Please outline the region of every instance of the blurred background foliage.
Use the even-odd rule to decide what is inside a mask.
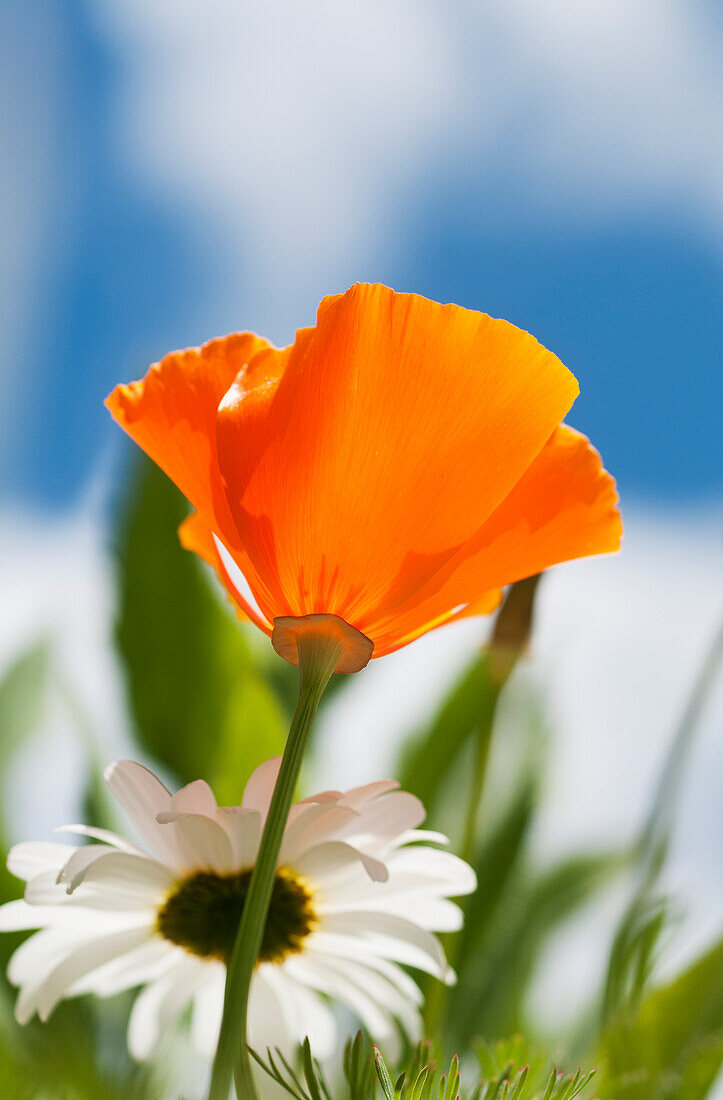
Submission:
[[[476,653],[436,709],[404,739],[397,772],[403,786],[425,800],[430,828],[442,828],[478,872],[479,890],[465,902],[466,928],[445,943],[460,980],[452,990],[427,982],[428,1057],[432,1066],[447,1065],[452,1052],[462,1052],[462,1077],[471,1081],[467,1097],[571,1097],[578,1086],[610,1100],[700,1100],[709,1095],[723,1060],[723,944],[714,945],[682,973],[661,984],[656,965],[671,934],[671,901],[657,890],[674,822],[675,789],[693,738],[699,708],[717,668],[722,641],[716,641],[672,744],[648,818],[632,845],[576,852],[551,865],[541,864],[530,841],[544,795],[545,759],[550,735],[541,701],[511,676],[531,629],[537,580],[512,588],[484,652]],[[181,548],[172,534],[186,513],[180,495],[151,462],[137,457],[127,480],[112,541],[117,571],[116,640],[138,754],[177,785],[202,776],[209,779],[221,804],[238,802],[248,776],[260,761],[281,751],[295,697],[296,671],[278,659],[259,632],[240,626],[205,567]],[[169,1074],[174,1046],[152,1067],[133,1067],[126,1053],[124,1035],[129,996],[102,1003],[85,999],[62,1005],[47,1026],[16,1027],[12,1014],[13,992],[4,980],[0,986],[0,1072],[4,1096],[33,1100],[172,1096],[179,1087]],[[610,945],[607,972],[566,1034],[551,1034],[530,1009],[530,988],[544,949],[576,912],[599,901],[612,883],[626,900]],[[16,660],[0,684],[0,782],[5,782],[16,756],[41,725],[49,693],[61,691],[51,643],[41,638]],[[390,1095],[383,1074],[371,1076],[371,1053],[355,1044],[358,1076],[344,1085],[353,1100],[379,1095],[409,1099],[431,1097],[436,1068],[420,1080],[419,1052],[407,1052],[407,1062],[388,1069],[394,1084]],[[94,732],[79,708],[74,712],[87,752],[86,808],[96,825],[114,824],[113,811],[104,794]],[[513,765],[502,766],[494,734],[499,700],[515,709]],[[553,1065],[599,1067],[595,1079],[549,1076]],[[293,1095],[323,1096],[323,1087],[310,1069]],[[1,900],[18,897],[21,885],[6,872],[1,861]],[[3,965],[20,937],[0,937]],[[10,842],[8,822],[0,821],[3,858]],[[332,694],[346,691],[351,680],[335,676]],[[449,1074],[433,1095],[449,1096]]]

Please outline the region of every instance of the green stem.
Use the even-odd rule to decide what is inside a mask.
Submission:
[[[344,648],[338,640],[320,634],[300,637],[298,643],[300,684],[298,704],[291,725],[276,785],[272,797],[227,974],[222,1022],[213,1068],[208,1100],[228,1100],[231,1081],[234,1075],[238,1100],[259,1100],[246,1043],[248,996],[261,945],[276,873],[278,856],[304,753],[318,705]]]
[[[484,697],[483,712],[480,717],[475,744],[475,755],[474,768],[467,803],[459,854],[467,863],[474,864],[476,852],[477,825],[487,769],[497,704],[502,687],[489,673],[489,657],[486,663],[488,684]],[[435,981],[430,987],[426,1002],[425,1013],[426,1034],[430,1036],[437,1035],[445,1017],[450,988],[441,981]],[[460,940],[458,934],[448,933],[440,938],[450,966],[455,969]]]
[[[487,771],[499,698],[528,641],[531,629],[535,597],[540,578],[539,574],[517,582],[510,588],[496,621],[484,660],[484,690],[481,695],[476,731],[474,766],[465,815],[460,850],[460,857],[474,866],[477,859],[477,827]],[[437,1035],[443,1030],[448,1010],[449,986],[435,980],[426,999],[425,1017],[426,1035]],[[463,940],[458,935],[448,933],[440,938],[450,966],[456,969]],[[459,903],[465,916],[467,907],[465,898]]]
[[[477,842],[477,827],[492,739],[492,733],[501,686],[490,679],[489,687],[485,700],[484,712],[481,716],[475,747],[475,758],[471,784],[469,790],[465,820],[459,854],[462,859],[471,864],[475,861]]]

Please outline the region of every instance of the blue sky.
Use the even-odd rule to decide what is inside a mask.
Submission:
[[[385,58],[373,60],[375,25],[360,48],[359,66],[378,64],[379,101],[365,107],[365,82],[341,90],[338,115],[319,116],[320,97],[297,109],[283,95],[266,119],[264,98],[230,100],[222,65],[217,110],[223,116],[213,173],[192,163],[195,146],[201,161],[204,116],[188,124],[190,89],[173,72],[187,60],[199,9],[191,3],[177,9],[189,25],[174,57],[165,4],[155,3],[155,23],[138,4],[76,5],[27,3],[4,10],[4,52],[20,83],[12,108],[17,114],[3,171],[18,194],[12,143],[27,141],[25,170],[33,185],[24,215],[43,227],[26,290],[12,361],[0,382],[7,387],[4,497],[58,509],[79,498],[106,449],[122,445],[100,402],[114,382],[138,376],[162,353],[236,328],[255,327],[280,343],[312,318],[317,298],[362,277],[503,316],[532,332],[578,374],[582,392],[570,421],[592,437],[627,497],[660,505],[714,500],[720,493],[721,228],[716,211],[676,176],[674,150],[668,161],[653,142],[650,165],[630,152],[637,133],[615,145],[641,95],[635,84],[612,105],[599,87],[577,89],[575,71],[555,95],[590,97],[590,112],[565,128],[554,102],[546,139],[531,131],[530,118],[498,101],[470,77],[425,100],[425,64],[440,66],[430,77],[442,89],[462,47],[473,77],[477,71],[461,8],[449,8],[447,59],[441,59],[419,5],[404,5],[409,27],[420,29],[421,45],[406,48],[407,76],[397,79]],[[595,118],[621,164],[599,166],[578,135]],[[291,154],[296,176],[275,191],[290,129],[298,124],[308,145]],[[255,188],[233,187],[265,153],[245,137],[244,126],[273,153]],[[250,30],[272,52],[278,36],[284,59],[284,27],[272,14]],[[524,45],[496,27],[508,72],[524,53]],[[665,102],[653,100],[639,127],[669,126]],[[354,41],[354,27],[330,32],[329,49]],[[530,164],[543,163],[557,142],[557,161],[530,182]],[[242,150],[233,147],[226,175],[223,155],[238,120]],[[681,6],[702,33],[706,7]],[[28,73],[45,74],[31,96],[20,95]],[[153,45],[162,38],[161,77],[152,76]],[[32,149],[46,125],[54,135],[33,160]],[[496,115],[481,140],[476,110]],[[333,100],[338,70],[331,69],[322,95]],[[291,72],[286,97],[299,93],[299,74]],[[153,125],[164,133],[154,162]],[[329,201],[328,233],[322,203]],[[694,156],[684,143],[679,157]]]

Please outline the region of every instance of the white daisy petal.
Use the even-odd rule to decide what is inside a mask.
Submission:
[[[27,881],[37,874],[48,871],[58,872],[77,849],[73,846],[49,842],[25,842],[14,845],[10,850],[7,860],[8,869],[14,876]]]
[[[333,958],[324,957],[322,965],[333,970],[361,989],[378,1004],[383,1005],[388,1012],[401,1023],[408,1038],[414,1042],[421,1037],[422,1023],[417,1001],[412,999],[405,993],[400,992],[398,985],[390,981],[387,976],[378,970],[376,966],[370,966],[357,961],[339,957]]]
[[[298,1042],[302,1042],[307,1036],[315,1057],[321,1060],[328,1058],[333,1052],[337,1035],[336,1024],[332,1013],[322,999],[305,985],[296,980],[288,972],[285,966],[267,968],[275,974],[276,988],[280,1000],[288,1006],[292,1015],[292,1028]]]
[[[59,962],[83,942],[83,937],[78,928],[68,926],[61,931],[55,928],[42,930],[24,941],[15,951],[10,959],[7,970],[7,977],[14,986],[32,982],[37,986],[44,980],[45,971]]]
[[[376,904],[370,904],[365,908],[401,917],[429,931],[436,932],[452,932],[460,929],[463,922],[462,910],[455,903],[443,898],[429,898],[421,897],[410,892],[409,894],[398,894],[388,899],[382,899]],[[351,913],[354,909],[336,911]]]
[[[277,1047],[286,1054],[292,1052],[298,1040],[288,1028],[284,1029],[280,1026],[285,1020],[274,991],[264,979],[259,966],[254,974],[249,995],[248,1018],[248,1044],[259,1053],[265,1053],[267,1049]]]
[[[454,897],[466,895],[474,891],[477,885],[476,875],[471,867],[463,860],[451,853],[425,847],[410,847],[403,849],[399,849],[386,858],[391,874],[405,874],[416,877],[421,883],[428,882],[435,893]]]
[[[159,813],[170,809],[171,795],[159,780],[147,769],[134,762],[124,761],[111,765],[105,772],[105,778],[112,793],[140,835],[160,859],[174,867],[179,858],[173,834],[159,825],[156,819]]]
[[[81,882],[87,878],[91,865],[100,860],[110,856],[119,856],[119,860],[113,861],[112,865],[122,868],[138,868],[138,877],[143,879],[145,872],[143,865],[147,863],[153,867],[163,869],[163,865],[154,860],[149,856],[139,850],[135,852],[128,852],[103,844],[94,845],[90,844],[76,849],[57,875],[57,883],[65,884],[68,893],[73,892]]]
[[[354,809],[334,804],[318,804],[305,807],[302,813],[287,824],[278,864],[282,865],[298,857],[310,848],[333,838],[342,828],[358,819],[359,815]]]
[[[364,966],[373,969],[386,977],[388,981],[396,987],[400,993],[416,1006],[421,1007],[424,1002],[422,991],[410,975],[397,964],[384,958],[366,956],[364,960]]]
[[[179,866],[184,871],[204,870],[225,874],[234,870],[234,860],[231,842],[224,828],[213,819],[201,814],[167,811],[158,815],[158,822],[172,830],[179,855]]]
[[[360,987],[345,975],[335,969],[326,956],[307,951],[303,954],[288,960],[287,965],[288,972],[301,982],[342,1002],[361,1020],[369,1032],[380,1042],[386,1042],[394,1033],[393,1017],[388,1013],[383,1005],[378,1003]]]
[[[60,914],[55,906],[42,907],[35,905],[29,906],[23,898],[11,901],[0,906],[0,932],[17,931],[43,927],[50,924],[61,924],[60,918],[64,916],[66,924],[74,919],[71,913]]]
[[[217,807],[216,801],[210,786],[203,780],[196,780],[182,788],[171,797],[171,810],[178,812],[201,814],[214,817]]]
[[[155,980],[171,970],[177,964],[179,949],[156,935],[123,955],[112,960],[74,984],[68,995],[75,996],[87,993],[93,993],[100,997],[109,997],[118,993]]]
[[[431,830],[415,829],[411,829],[400,834],[394,841],[396,847],[414,843],[435,844],[444,846],[445,848],[449,846],[450,842],[449,838],[443,833]]]
[[[101,855],[75,876],[72,885],[74,890],[83,885],[107,889],[114,887],[122,896],[135,897],[140,901],[152,902],[158,899],[170,886],[174,880],[174,875],[167,867],[156,861],[112,850]]]
[[[355,788],[343,793],[342,799],[344,804],[355,809],[360,810],[377,797],[399,788],[399,782],[392,780],[381,780]]]
[[[63,998],[74,983],[111,959],[130,950],[148,938],[147,928],[133,928],[97,937],[90,941],[84,938],[55,965],[50,967],[43,980],[36,988],[33,1000],[35,1010],[42,1021],[47,1020],[56,1004]]]
[[[365,912],[331,914],[325,918],[322,931],[312,934],[324,942],[335,936],[336,948],[333,953],[343,952],[346,945],[349,949],[349,957],[354,958],[358,952],[360,943],[365,944],[382,957],[392,959],[423,970],[446,981],[452,980],[453,976],[446,962],[440,943],[434,935],[409,920],[390,913],[369,911]],[[318,950],[323,948],[315,943]]]
[[[242,870],[252,867],[255,863],[261,836],[261,814],[257,811],[245,811],[240,808],[220,808],[217,812],[217,820],[228,836],[231,842],[235,869]]]
[[[309,804],[325,803],[334,802],[338,802],[342,800],[344,796],[343,792],[335,790],[327,790],[311,796],[306,797],[297,801],[294,806],[302,807]]]
[[[161,1037],[190,1001],[206,977],[205,964],[187,954],[172,971],[145,987],[135,1000],[130,1016],[128,1030],[128,1043],[130,1052],[136,1059],[144,1061],[151,1056]]]
[[[191,1032],[195,1047],[199,1052],[210,1060],[214,1055],[220,1029],[223,1007],[225,983],[225,968],[220,962],[216,968],[209,966],[209,973],[205,982],[196,990],[193,1001]]]
[[[80,835],[88,838],[95,839],[120,850],[131,854],[148,857],[149,853],[131,843],[124,838],[109,830],[87,826],[80,824],[63,825],[55,829],[53,833],[60,834],[67,833]]]
[[[268,1047],[278,1047],[286,1054],[291,1054],[300,1040],[297,1031],[297,1018],[294,1006],[286,994],[286,983],[277,980],[279,967],[269,964],[261,964],[255,971],[250,994],[249,1007],[249,1044],[256,1049],[264,1050]]]
[[[159,895],[158,889],[152,893],[133,882],[115,881],[112,869],[106,868],[94,882],[84,885],[83,889],[70,895],[64,885],[58,884],[52,872],[37,876],[27,885],[24,899],[30,909],[55,907],[57,913],[64,909],[98,911],[105,911],[125,918],[127,923],[137,923],[143,920],[152,921],[156,903]]]
[[[71,893],[83,879],[91,864],[100,858],[116,850],[104,844],[88,844],[75,850],[66,863],[56,876],[56,883],[65,885],[66,893]],[[26,900],[32,901],[26,891]]]
[[[376,854],[393,837],[407,830],[416,828],[425,818],[424,807],[417,797],[405,791],[393,791],[372,801],[366,806],[360,820],[349,824],[339,833],[343,838]]]
[[[307,851],[293,862],[293,869],[312,880],[323,884],[346,873],[356,864],[361,863],[370,878],[376,882],[384,882],[388,877],[388,871],[385,864],[348,843],[336,840],[323,843]]]
[[[247,782],[242,799],[242,805],[244,809],[258,810],[261,814],[264,821],[265,819],[279,772],[282,758],[278,756],[266,761],[257,767]]]

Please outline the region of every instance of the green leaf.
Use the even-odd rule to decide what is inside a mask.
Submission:
[[[723,940],[671,983],[648,994],[633,1019],[625,1012],[605,1030],[602,1041],[602,1053],[607,1067],[601,1096],[624,1100],[703,1100],[720,1068],[723,1052]]]
[[[222,725],[210,782],[220,805],[236,805],[240,800],[245,782],[255,768],[269,758],[283,752],[288,725],[286,715],[271,688],[254,670],[249,670],[241,676],[230,693]]]
[[[99,1065],[96,1029],[91,1005],[86,999],[61,1004],[46,1025],[35,1021],[22,1028],[4,1011],[0,1023],[0,1071],[2,1075],[2,1095],[30,1100],[121,1100],[132,1096],[136,1100],[151,1100],[162,1092],[158,1075],[148,1068],[133,1066],[128,1063],[124,1068],[111,1071]]]
[[[604,994],[603,1019],[609,1021],[622,1011],[632,1015],[636,1012],[652,971],[655,951],[667,919],[667,905],[662,899],[647,899],[647,891],[635,898],[621,919],[615,934],[611,950]]]
[[[31,647],[18,657],[6,672],[0,684],[0,779],[4,777],[8,767],[17,750],[37,728],[41,720],[45,703],[45,692],[48,674],[50,650],[45,641]]]
[[[203,776],[221,782],[229,801],[236,801],[255,764],[284,750],[282,712],[240,627],[212,587],[206,568],[194,555],[182,549],[175,534],[188,509],[182,496],[155,464],[142,457],[134,467],[117,537],[119,587],[118,644],[125,666],[130,700],[140,744],[184,783]]]
[[[359,1030],[353,1039],[347,1042],[344,1052],[344,1073],[349,1089],[350,1100],[373,1100],[376,1092],[375,1081],[374,1060],[369,1042]]]
[[[459,938],[455,962],[460,972],[465,971],[469,955],[481,956],[485,949],[485,940],[495,915],[505,903],[508,888],[518,870],[532,822],[538,794],[538,781],[536,776],[530,774],[522,783],[483,845],[475,865],[478,889],[468,898],[465,910],[465,922]]]
[[[47,643],[43,642],[31,647],[18,657],[6,672],[0,684],[0,786],[5,784],[8,770],[17,752],[37,729],[42,719],[46,702],[46,693],[50,664],[50,649]],[[0,902],[13,899],[22,894],[22,885],[8,871],[6,865],[8,843],[7,838],[7,823],[0,816]],[[4,963],[20,941],[17,934],[0,936],[0,965]]]
[[[603,1025],[610,1023],[618,1013],[627,1007],[634,1011],[651,972],[652,954],[664,924],[665,904],[655,893],[670,844],[677,800],[687,761],[693,748],[701,714],[717,676],[723,656],[723,625],[709,647],[693,685],[667,754],[648,816],[643,826],[635,852],[635,885],[629,905],[620,920],[613,941],[604,988],[602,1012]]]
[[[375,1044],[373,1050],[377,1074],[386,1100],[395,1100],[395,1088],[384,1060],[381,1052]]]
[[[306,1037],[302,1046],[302,1063],[306,1082],[308,1086],[311,1100],[324,1100],[327,1094],[327,1090],[324,1086],[320,1070],[318,1064],[313,1058],[308,1037]]]
[[[525,999],[540,955],[552,934],[616,874],[627,865],[626,854],[614,852],[596,855],[569,857],[533,879],[521,873],[511,884],[509,894],[496,913],[484,943],[484,949],[469,951],[456,988],[453,993],[449,1015],[451,1036],[456,1044],[465,1045],[477,1034],[515,1032],[524,1021]]]

